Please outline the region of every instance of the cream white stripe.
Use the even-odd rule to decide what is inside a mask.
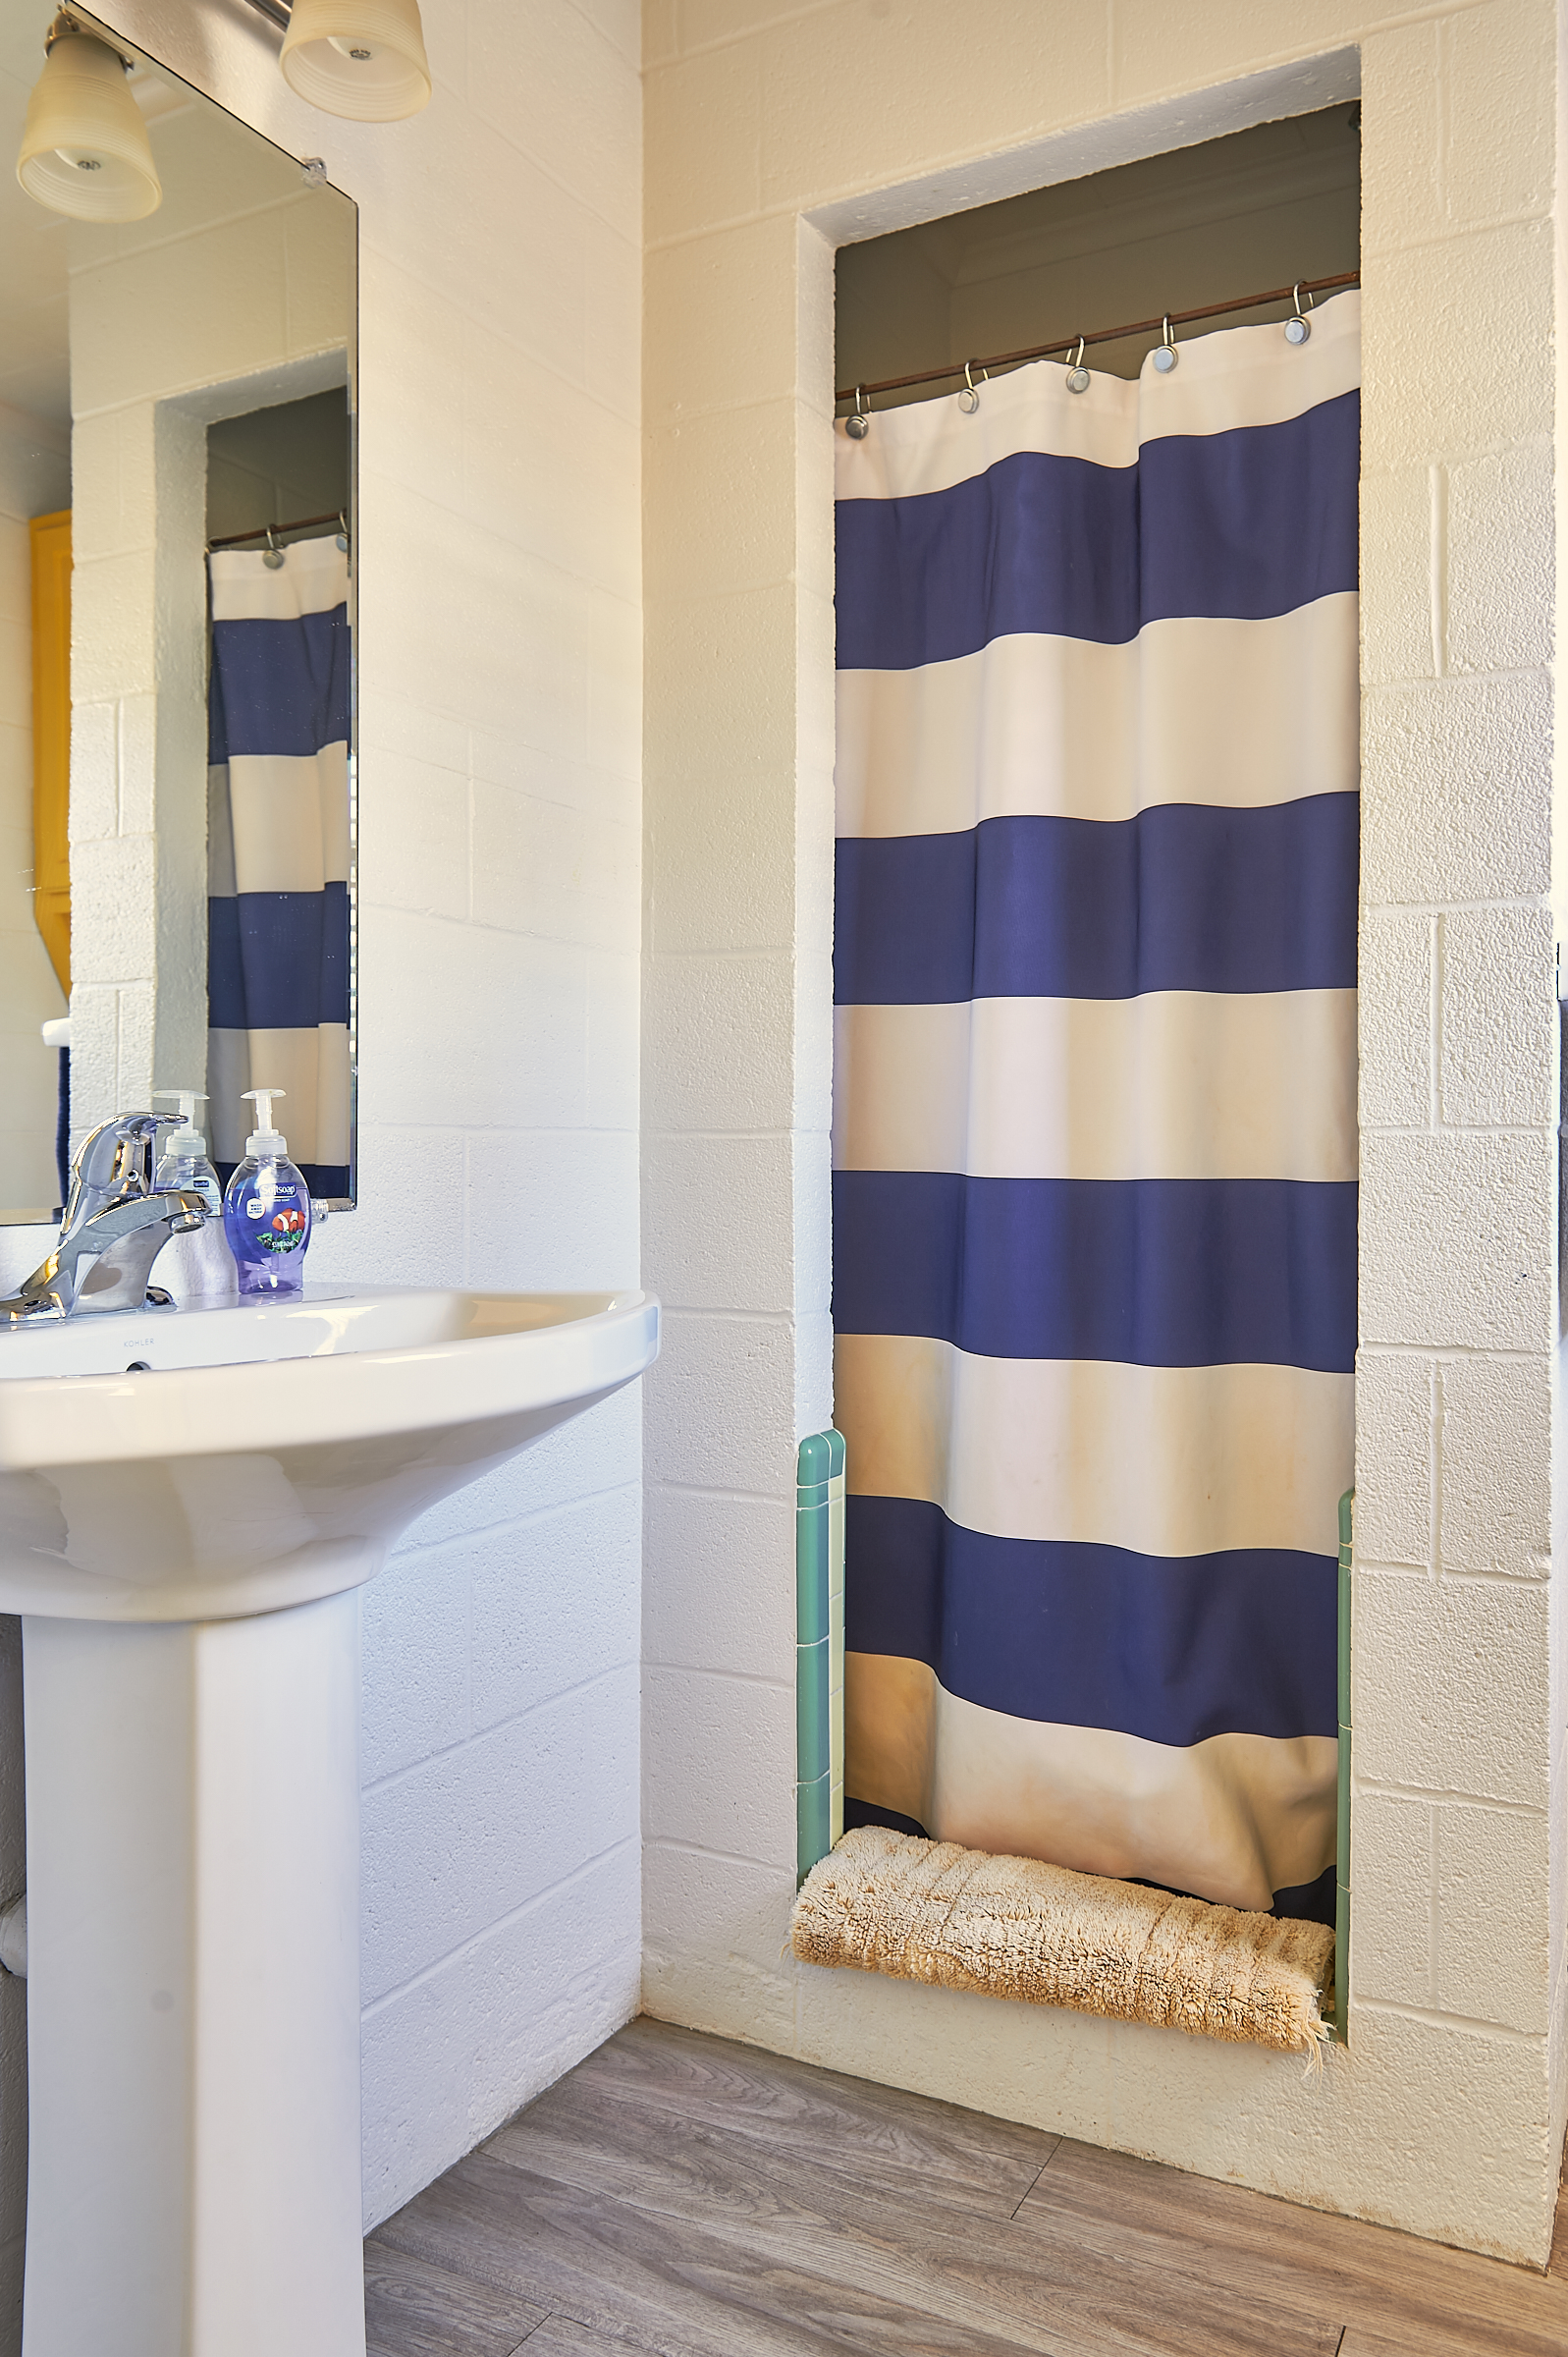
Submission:
[[[838,679],[837,831],[841,836],[891,836],[959,831],[991,817],[1039,814],[1112,821],[1171,801],[1250,808],[1357,786],[1359,777],[1358,599],[1347,591],[1263,621],[1182,618],[1154,623],[1124,646],[1030,633],[999,638],[972,654],[903,672],[843,671]]]
[[[346,602],[349,588],[349,558],[337,545],[335,535],[287,544],[283,567],[267,568],[262,551],[216,551],[209,557],[213,620],[295,619],[306,614],[329,611]]]
[[[228,767],[228,796],[236,889],[242,892],[308,892],[321,890],[325,883],[348,881],[350,858],[350,807],[346,743],[338,740],[312,755],[232,755]]]
[[[958,1004],[867,1006],[836,1009],[834,1167],[862,1171],[937,1171],[1014,1178],[1278,1178],[1335,1181],[1357,1178],[1355,991],[1305,991],[1250,995],[1153,993],[1122,1001],[1010,998]]]
[[[1150,1880],[1243,1909],[1268,1910],[1274,1891],[1314,1882],[1334,1856],[1337,1744],[1327,1736],[1281,1738],[1224,1732],[1188,1747],[1167,1746],[1126,1733],[1018,1719],[949,1694],[924,1664],[851,1652],[846,1658],[846,1786],[856,1797],[915,1818],[937,1838],[991,1852],[1034,1856],[1080,1872]]]
[[[1337,1546],[1336,1504],[1352,1478],[1354,1377],[1268,1364],[1161,1368],[1118,1362],[990,1358],[927,1337],[843,1335],[836,1338],[836,1422],[846,1441],[848,1488],[855,1494],[929,1500],[966,1528],[999,1537],[1112,1545],[1158,1557],[1264,1547],[1333,1555]]]
[[[352,1087],[348,1028],[337,1023],[314,1027],[239,1030],[214,1028],[208,1032],[208,1132],[219,1160],[239,1161],[251,1124],[251,1109],[241,1102],[243,1091],[255,1086],[271,1086],[284,1093],[277,1115],[293,1160],[332,1166],[348,1164]]]
[[[229,794],[229,766],[225,763],[208,767],[208,891],[210,897],[234,897],[237,891],[233,835]]]
[[[1312,337],[1304,348],[1286,346],[1280,323],[1219,330],[1182,339],[1177,369],[1162,375],[1147,357],[1139,380],[1127,380],[1094,369],[1087,392],[1070,394],[1060,361],[1034,362],[983,386],[978,411],[961,412],[954,392],[875,413],[870,433],[860,442],[847,437],[843,420],[836,426],[837,495],[841,500],[913,496],[950,488],[1020,451],[1046,451],[1114,467],[1135,465],[1141,444],[1168,435],[1204,435],[1281,422],[1356,388],[1360,381],[1360,296],[1352,290],[1324,304],[1314,316]]]

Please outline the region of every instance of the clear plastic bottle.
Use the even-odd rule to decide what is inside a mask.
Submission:
[[[202,1135],[195,1125],[197,1106],[206,1101],[202,1091],[165,1089],[154,1094],[178,1102],[181,1115],[162,1135],[153,1182],[159,1190],[179,1189],[196,1194],[207,1208],[208,1220],[199,1231],[172,1235],[157,1259],[156,1284],[182,1307],[214,1304],[235,1298],[237,1274],[222,1221],[222,1191]]]
[[[222,1193],[215,1169],[207,1157],[205,1137],[195,1128],[195,1107],[206,1100],[203,1092],[171,1089],[154,1092],[156,1098],[174,1100],[181,1106],[179,1123],[162,1136],[153,1184],[160,1190],[179,1188],[197,1193],[206,1205],[211,1219],[218,1220],[222,1212]]]
[[[256,1126],[246,1141],[246,1158],[237,1166],[225,1193],[223,1211],[225,1230],[238,1272],[241,1297],[298,1296],[303,1287],[303,1264],[312,1223],[308,1189],[300,1172],[287,1158],[287,1140],[272,1124],[272,1101],[286,1092],[273,1089],[254,1089],[243,1094],[257,1104]]]

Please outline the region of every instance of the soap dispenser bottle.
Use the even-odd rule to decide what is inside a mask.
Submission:
[[[206,1101],[204,1092],[171,1089],[154,1091],[154,1100],[174,1100],[181,1108],[177,1122],[162,1135],[154,1181],[157,1190],[180,1188],[197,1193],[206,1205],[211,1219],[218,1220],[222,1211],[222,1196],[217,1174],[207,1157],[205,1139],[195,1126],[195,1107]]]
[[[238,1272],[241,1297],[297,1296],[302,1291],[304,1256],[310,1233],[311,1204],[301,1172],[287,1159],[287,1141],[272,1124],[272,1102],[286,1093],[275,1088],[243,1091],[244,1099],[256,1101],[256,1125],[246,1141],[246,1158],[237,1166],[224,1196],[224,1225]]]
[[[222,1194],[216,1172],[207,1156],[205,1139],[195,1125],[197,1106],[206,1101],[203,1093],[191,1090],[160,1090],[154,1097],[175,1101],[181,1109],[162,1136],[153,1181],[158,1190],[180,1189],[197,1194],[206,1208],[209,1218],[200,1230],[172,1235],[157,1259],[157,1284],[181,1307],[233,1300],[236,1290],[235,1267],[222,1223]]]

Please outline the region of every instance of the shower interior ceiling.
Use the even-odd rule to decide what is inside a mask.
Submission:
[[[1231,298],[1249,291],[1355,269],[1359,262],[1360,160],[1359,106],[1340,105],[1153,157],[840,249],[838,258],[838,385],[865,382]],[[1097,347],[1092,366],[1126,376],[1137,374],[1150,338]],[[944,392],[928,386],[879,398],[878,406]]]

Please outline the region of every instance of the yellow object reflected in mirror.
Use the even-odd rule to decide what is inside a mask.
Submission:
[[[33,876],[35,920],[63,993],[69,998],[71,986],[71,902],[69,825],[71,724],[71,620],[72,518],[69,510],[30,519],[32,658]]]

